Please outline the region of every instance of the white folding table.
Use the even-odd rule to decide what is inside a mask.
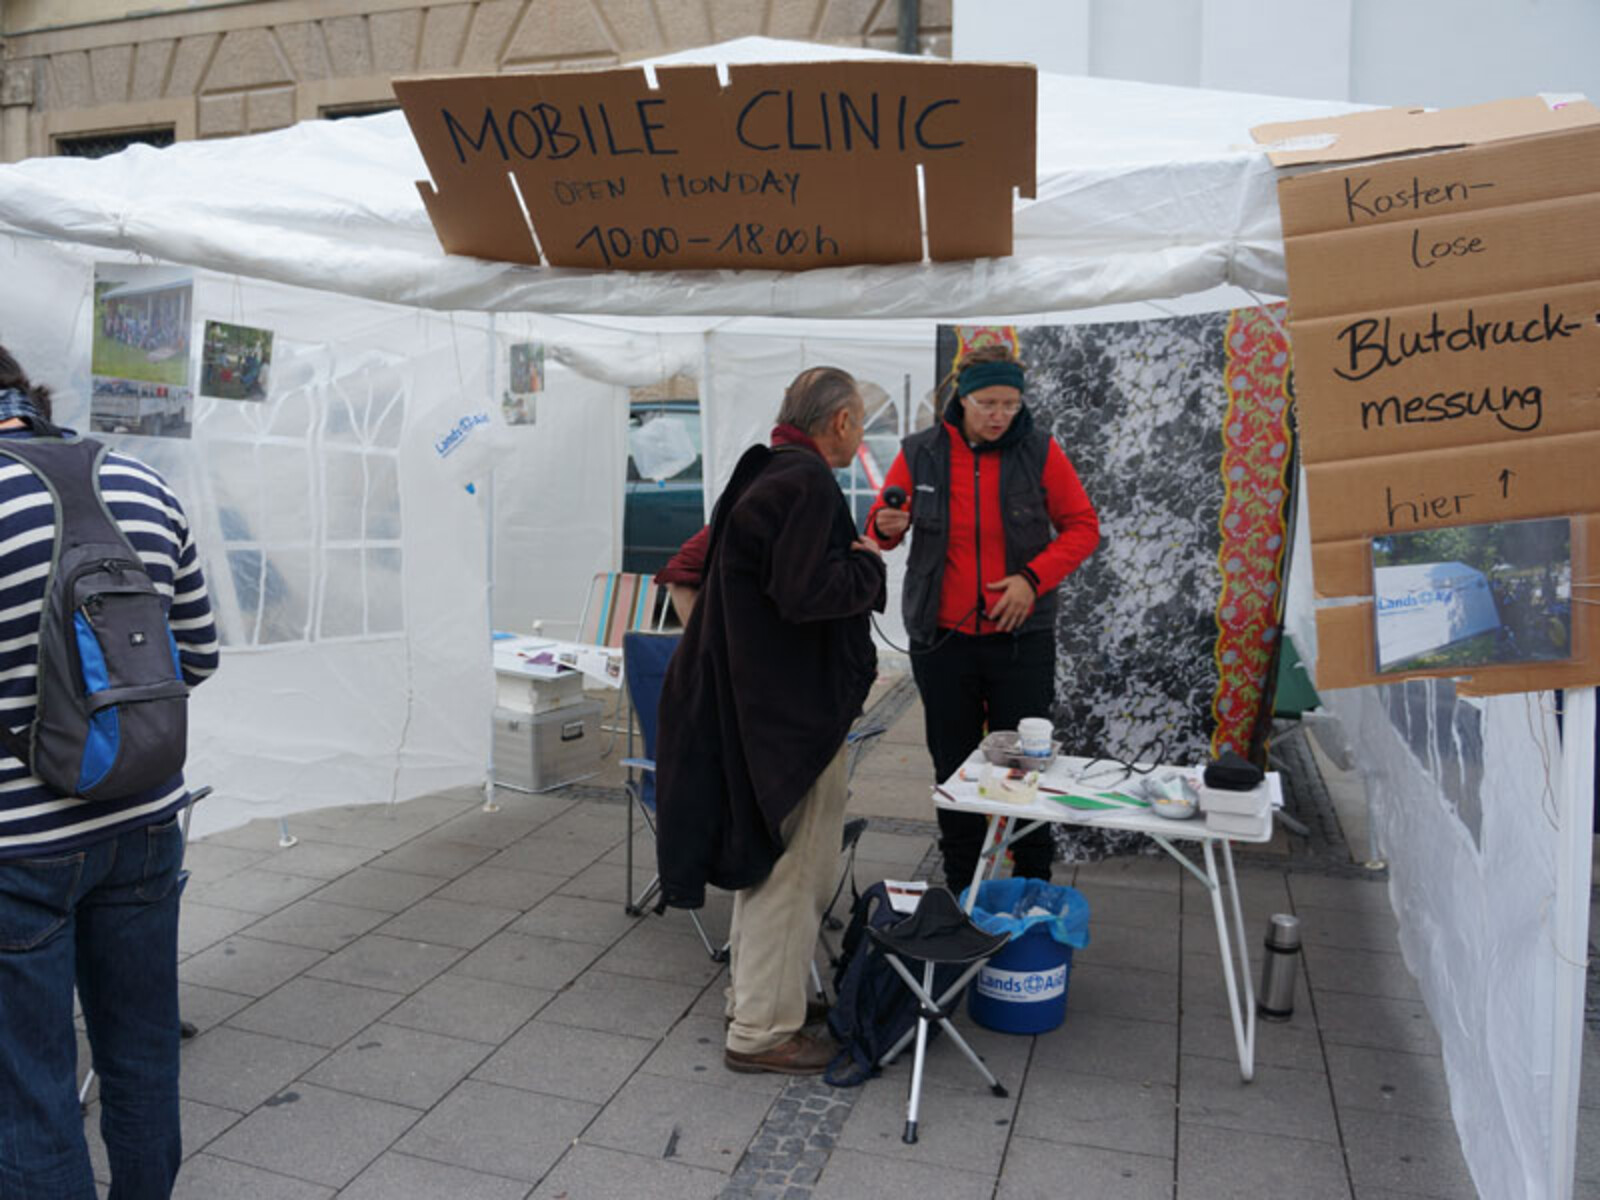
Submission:
[[[1256,1023],[1255,995],[1231,849],[1232,842],[1264,843],[1272,837],[1272,813],[1282,805],[1281,781],[1276,773],[1268,772],[1262,785],[1269,802],[1256,828],[1247,833],[1222,833],[1208,828],[1204,813],[1183,821],[1164,818],[1146,807],[1125,804],[1114,797],[1137,797],[1137,775],[1118,764],[1061,756],[1040,776],[1038,797],[1026,804],[979,797],[979,780],[985,759],[976,751],[955,777],[933,788],[936,806],[988,817],[986,837],[965,906],[970,913],[975,903],[978,883],[991,873],[1000,853],[1016,839],[1044,824],[1056,823],[1145,833],[1204,885],[1210,895],[1242,1079],[1247,1082],[1253,1078]],[[1203,869],[1175,845],[1179,842],[1199,842],[1204,864]],[[1111,807],[1090,810],[1071,807],[1071,801],[1108,803]]]

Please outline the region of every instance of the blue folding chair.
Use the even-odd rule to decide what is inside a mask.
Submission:
[[[624,680],[634,717],[628,729],[628,756],[620,761],[628,772],[625,784],[627,795],[626,888],[629,899],[624,907],[630,915],[639,916],[660,890],[659,876],[653,874],[651,880],[636,896],[633,891],[634,867],[634,809],[642,815],[654,838],[656,831],[655,760],[659,700],[667,666],[680,641],[681,634],[627,632],[622,639]],[[727,945],[714,946],[696,911],[687,912],[710,959],[719,962],[728,961]],[[636,730],[642,744],[643,756],[634,756]]]

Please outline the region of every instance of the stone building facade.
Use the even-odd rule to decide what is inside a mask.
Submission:
[[[177,141],[261,132],[304,120],[392,108],[391,78],[414,74],[511,72],[603,67],[731,38],[755,35],[894,49],[905,0],[464,0],[430,3],[413,0],[240,0],[196,6],[177,0],[0,0],[0,162],[60,153],[105,151],[126,140]],[[920,53],[949,56],[951,0],[921,0],[906,7],[915,16]]]

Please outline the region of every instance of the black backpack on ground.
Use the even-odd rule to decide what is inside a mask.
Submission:
[[[835,1000],[828,1017],[829,1028],[841,1048],[824,1073],[824,1082],[837,1087],[855,1087],[879,1073],[878,1061],[918,1022],[918,1000],[886,960],[881,949],[866,936],[867,927],[886,928],[908,918],[892,908],[885,885],[879,881],[855,897],[834,975]],[[935,966],[933,996],[940,996],[962,973],[962,964]],[[905,963],[920,979],[921,964]],[[936,1023],[929,1028],[930,1040],[940,1032]]]
[[[129,540],[112,517],[99,489],[98,475],[108,447],[91,439],[44,436],[24,439],[0,438],[0,455],[21,462],[45,482],[55,504],[55,540],[39,623],[36,715],[31,725],[15,730],[0,724],[0,744],[58,794],[93,800],[122,798],[161,784],[181,771],[187,749],[187,692],[168,622],[169,600],[159,592]]]

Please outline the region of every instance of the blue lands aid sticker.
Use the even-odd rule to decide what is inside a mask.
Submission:
[[[490,424],[490,416],[486,411],[461,416],[449,429],[444,436],[435,441],[434,448],[439,458],[447,458],[457,450],[475,429]]]
[[[1045,971],[1011,971],[986,967],[979,972],[975,985],[979,994],[991,999],[1011,1001],[1039,1001],[1061,996],[1066,990],[1067,966],[1063,964]]]

